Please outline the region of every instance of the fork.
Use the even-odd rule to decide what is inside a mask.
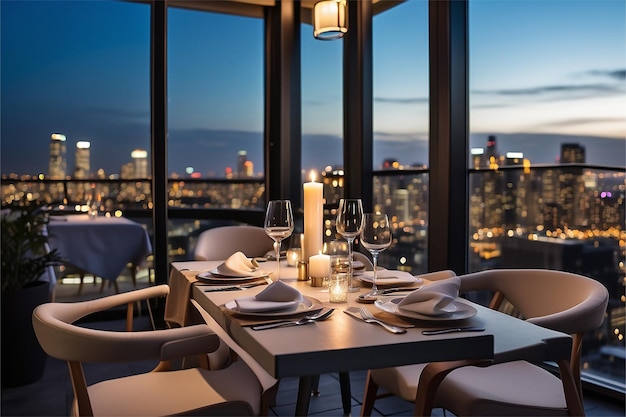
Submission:
[[[296,326],[314,323],[314,322],[318,321],[322,321],[328,318],[334,311],[334,309],[331,309],[325,312],[313,315],[305,316],[297,320],[287,321],[283,321],[270,323],[251,326],[251,329],[256,330],[263,330],[287,326]]]
[[[230,291],[247,289],[262,285],[266,285],[266,281],[258,282],[259,281],[251,283],[231,286],[224,286],[212,288],[209,288],[202,291],[206,292]]]
[[[399,334],[406,333],[406,329],[391,325],[377,319],[365,308],[361,307],[359,310],[362,318],[365,322],[379,324],[387,330],[393,333]]]

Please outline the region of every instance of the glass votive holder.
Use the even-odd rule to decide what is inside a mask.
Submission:
[[[349,277],[347,273],[332,273],[328,281],[328,286],[329,302],[334,303],[346,303],[348,296],[348,291]]]
[[[303,260],[302,257],[302,248],[303,234],[299,233],[296,233],[291,236],[288,249],[286,253],[286,257],[288,266],[297,266],[299,261]]]
[[[328,251],[329,256],[330,254],[331,268],[333,272],[341,273],[345,273],[349,272],[349,262],[348,245],[347,241],[341,240],[335,240],[328,243]]]
[[[289,248],[286,253],[286,257],[288,266],[297,266],[298,262],[300,262],[301,258],[302,251],[301,248]]]

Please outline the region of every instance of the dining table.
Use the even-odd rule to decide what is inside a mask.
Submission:
[[[134,279],[135,268],[145,264],[148,256],[152,253],[152,247],[149,235],[144,226],[125,217],[80,215],[51,216],[47,226],[47,232],[51,249],[57,249],[61,257],[73,267],[99,277],[113,283],[117,287],[117,279],[125,268],[131,264],[131,273]]]
[[[295,289],[322,309],[334,308],[335,312],[328,319],[307,325],[282,327],[266,330],[254,330],[252,326],[259,323],[286,318],[280,314],[246,316],[238,313],[232,306],[234,298],[254,296],[265,289],[264,285],[233,291],[208,291],[213,287],[197,276],[218,267],[221,261],[172,262],[169,282],[170,290],[165,309],[166,321],[183,325],[190,324],[192,314],[191,297],[210,314],[220,326],[274,378],[299,377],[299,387],[295,415],[307,415],[313,378],[322,374],[390,367],[421,363],[449,361],[485,360],[494,363],[523,359],[536,363],[569,358],[572,340],[569,335],[540,327],[464,299],[461,301],[471,307],[476,314],[458,321],[450,322],[435,320],[408,320],[381,309],[375,304],[359,302],[359,296],[372,289],[364,285],[359,292],[350,292],[346,303],[330,303],[328,289],[311,285],[311,281],[298,280],[297,268],[281,265],[279,279]],[[342,312],[351,307],[364,307],[377,318],[406,327],[406,333],[394,334],[377,325],[369,324]],[[425,336],[421,331],[461,326],[483,327],[485,331],[471,332],[455,332]],[[267,271],[270,280],[276,280],[274,261],[261,262],[261,269]],[[425,408],[424,413],[429,416],[430,410]],[[567,383],[574,383],[570,375]]]

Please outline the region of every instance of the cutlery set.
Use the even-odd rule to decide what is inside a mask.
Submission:
[[[205,292],[232,291],[242,290],[264,285],[268,284],[264,281],[260,282],[256,282],[244,284],[225,286],[213,287],[202,290]]]
[[[249,326],[254,330],[264,330],[282,327],[295,326],[310,324],[328,319],[333,313],[335,309],[330,309],[325,311],[320,311],[313,315],[308,315],[296,320],[282,320]],[[366,308],[349,307],[343,311],[354,318],[363,321],[367,323],[380,325],[386,330],[395,334],[402,334],[407,332],[407,328],[412,328],[417,326],[410,324],[399,326],[385,322],[377,318]],[[459,332],[478,332],[486,330],[482,327],[470,326],[466,327],[458,327],[427,330],[422,331],[422,335],[436,335]],[[247,289],[262,285],[267,285],[269,281],[267,280],[236,285],[215,287],[208,288],[203,290],[204,292],[235,291]],[[412,291],[416,289],[396,288],[391,288],[381,291],[381,295]],[[367,298],[362,295],[358,298]]]
[[[330,309],[322,313],[321,311],[314,315],[305,316],[297,320],[284,320],[267,323],[256,325],[251,326],[251,329],[256,330],[263,330],[275,328],[279,327],[294,326],[309,324],[313,323],[317,321],[322,321],[330,317],[334,311],[334,309]]]
[[[408,331],[404,328],[393,325],[387,323],[377,319],[367,309],[363,308],[349,307],[343,312],[355,318],[363,321],[367,323],[376,324],[380,325],[388,331],[392,333],[399,334],[405,333]]]

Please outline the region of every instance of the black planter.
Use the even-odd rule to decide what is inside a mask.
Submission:
[[[11,387],[25,385],[35,382],[41,378],[45,367],[47,356],[40,346],[35,336],[32,324],[32,313],[35,307],[49,301],[49,282],[37,282],[16,292],[1,293],[1,382],[3,387]]]

